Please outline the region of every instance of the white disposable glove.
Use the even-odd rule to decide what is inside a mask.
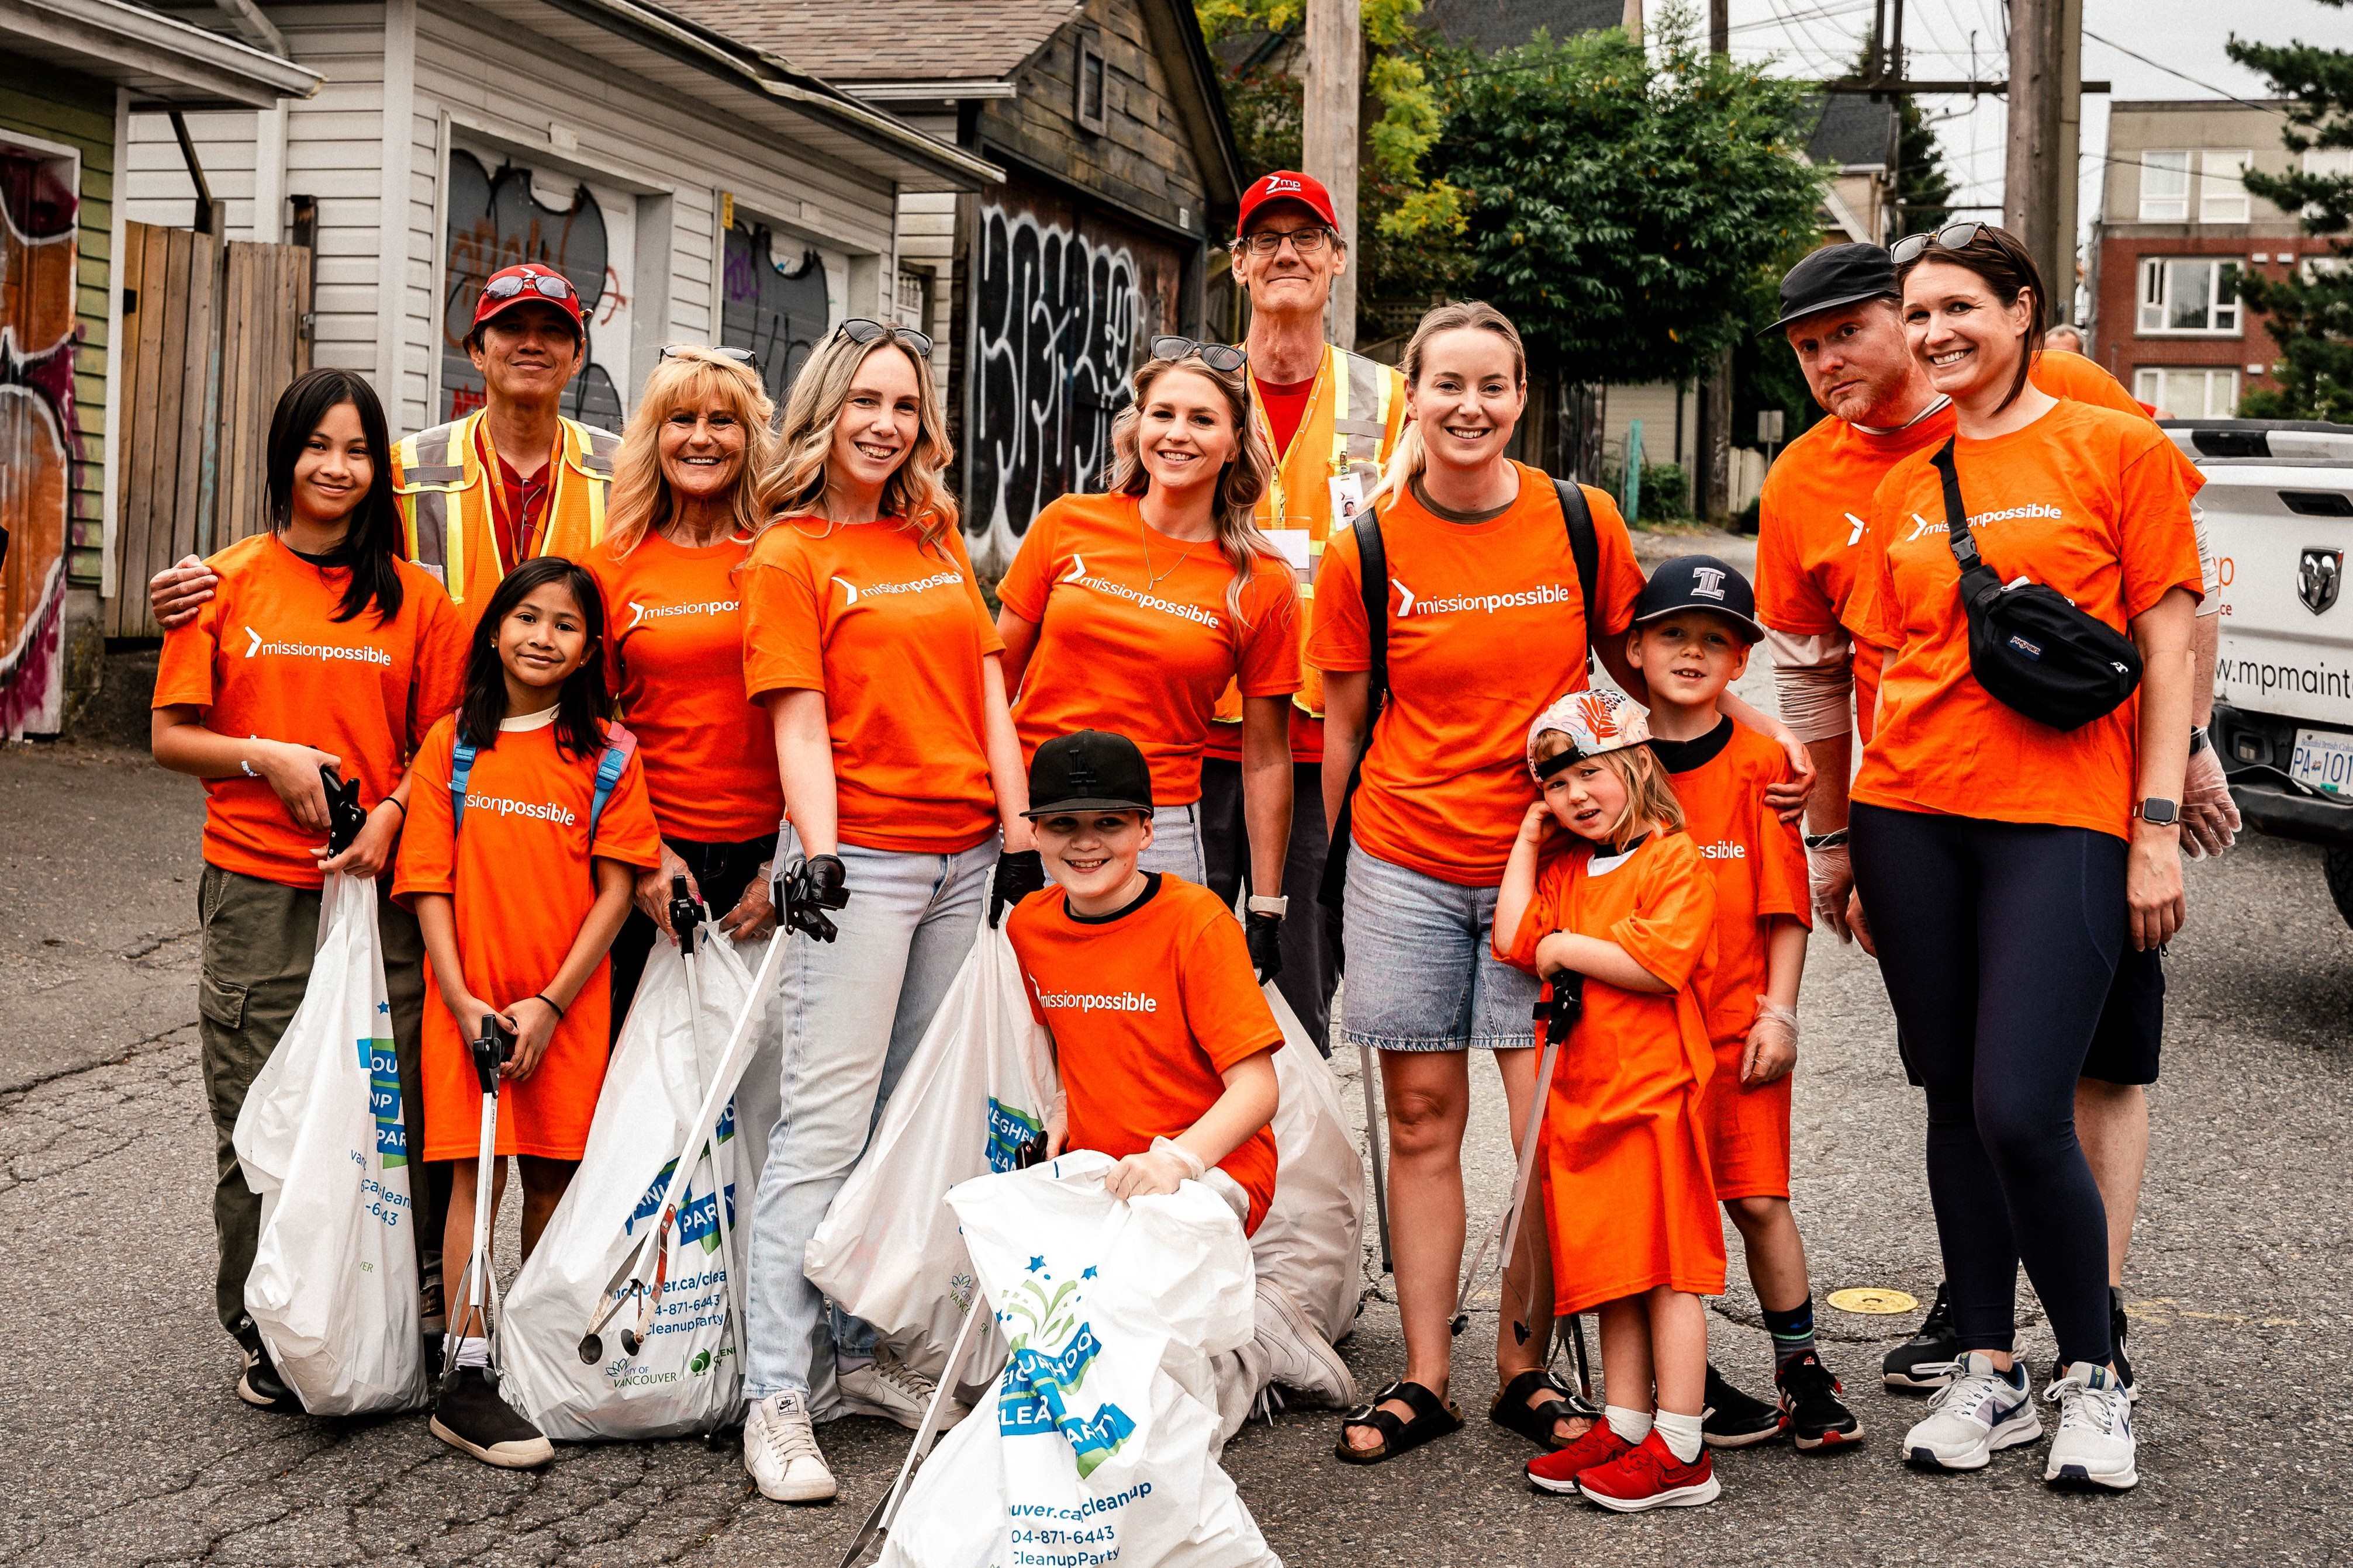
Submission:
[[[1852,940],[1848,920],[1848,904],[1853,883],[1849,847],[1844,845],[1809,850],[1812,908],[1816,921],[1834,932],[1842,942]]]
[[[2219,756],[2211,745],[2189,757],[2180,805],[2182,849],[2193,859],[2220,855],[2233,845],[2242,820],[2230,790]]]
[[[1184,1180],[1202,1180],[1208,1169],[1205,1163],[1176,1142],[1164,1137],[1155,1139],[1149,1152],[1123,1158],[1106,1178],[1106,1188],[1113,1197],[1124,1201],[1143,1196],[1173,1194]]]
[[[1797,1058],[1799,1030],[1797,1014],[1759,994],[1757,1014],[1749,1032],[1743,1056],[1740,1082],[1750,1087],[1770,1083],[1792,1071]]]

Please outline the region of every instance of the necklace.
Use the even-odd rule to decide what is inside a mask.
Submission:
[[[1149,539],[1150,528],[1144,519],[1139,499],[1137,512],[1140,543],[1143,550],[1147,578],[1146,592],[1155,590],[1158,584],[1191,558],[1191,544],[1198,542],[1184,542],[1176,561],[1166,571],[1155,574],[1153,570]]]

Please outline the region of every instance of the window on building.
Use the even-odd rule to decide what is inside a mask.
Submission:
[[[2145,151],[2140,157],[2141,171],[2139,216],[2141,222],[2181,222],[2189,219],[2191,154],[2189,151]]]
[[[2252,162],[2252,153],[2243,150],[2221,151],[2208,149],[2201,153],[2199,219],[2206,223],[2244,223],[2250,220],[2250,198],[2242,179]]]
[[[2353,176],[2353,148],[2314,148],[2302,154],[2302,173],[2314,176],[2345,178]],[[2306,217],[2317,217],[2323,215],[2320,206],[2308,205],[2303,209]]]
[[[2136,371],[2135,395],[2142,402],[2157,405],[2159,418],[2225,418],[2234,416],[2239,401],[2240,372],[2235,369],[2145,367]]]
[[[902,267],[897,271],[894,299],[895,315],[898,324],[927,332],[931,328],[932,275],[928,270]]]
[[[2242,263],[2234,258],[2143,258],[2137,327],[2142,334],[2178,333],[2226,334],[2241,331],[2241,310],[2237,297],[2237,280]]]
[[[1100,134],[1105,131],[1107,122],[1105,63],[1100,47],[1092,37],[1082,35],[1077,47],[1075,118],[1082,128]]]

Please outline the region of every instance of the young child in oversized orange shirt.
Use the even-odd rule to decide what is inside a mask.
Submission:
[[[1818,1353],[1805,1248],[1790,1208],[1790,1074],[1798,1058],[1796,1008],[1810,921],[1807,859],[1796,828],[1767,806],[1764,791],[1788,774],[1782,750],[1724,715],[1719,700],[1763,636],[1749,581],[1724,560],[1696,554],[1662,563],[1638,599],[1628,657],[1649,683],[1651,744],[1685,813],[1685,831],[1700,847],[1716,889],[1715,957],[1701,1000],[1716,1064],[1704,1105],[1715,1194],[1742,1236],[1749,1277],[1774,1347],[1778,1405],[1747,1395],[1709,1365],[1704,1438],[1711,1447],[1743,1447],[1788,1433],[1801,1452],[1825,1452],[1859,1443],[1862,1428]]]
[[[1583,1005],[1547,1089],[1544,1173],[1557,1316],[1599,1309],[1606,1393],[1605,1419],[1567,1447],[1527,1463],[1528,1480],[1543,1491],[1580,1495],[1615,1512],[1711,1503],[1720,1491],[1702,1434],[1708,1332],[1704,1298],[1724,1290],[1726,1267],[1709,1163],[1703,1107],[1715,1063],[1701,1007],[1714,939],[1715,889],[1662,768],[1650,751],[1644,709],[1615,689],[1587,689],[1559,699],[1530,728],[1527,757],[1543,796],[1528,807],[1504,872],[1491,937],[1497,958],[1554,980],[1556,1000],[1576,975]],[[1546,852],[1554,826],[1567,830],[1570,847]]]
[[[473,634],[462,706],[427,732],[415,766],[415,790],[393,893],[415,909],[429,960],[422,1069],[427,1117],[424,1159],[453,1163],[444,1258],[466,1258],[472,1244],[481,1097],[470,1047],[489,1015],[514,1036],[512,1059],[501,1068],[492,1224],[509,1155],[517,1156],[525,1194],[522,1245],[528,1257],[582,1157],[608,1057],[608,949],[630,907],[637,871],[658,865],[659,843],[634,742],[605,721],[610,706],[601,666],[604,623],[595,580],[560,556],[527,561],[500,583]],[[548,1462],[552,1446],[499,1394],[486,1324],[467,1308],[467,1281],[456,1276],[448,1286],[450,1353],[430,1424],[435,1436],[495,1467],[525,1468]]]

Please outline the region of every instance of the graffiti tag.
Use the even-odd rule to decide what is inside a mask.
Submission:
[[[795,374],[832,326],[825,270],[818,251],[806,247],[790,267],[773,257],[774,237],[768,226],[739,224],[727,229],[724,241],[721,345],[753,351],[764,384],[772,398],[781,406]]]

